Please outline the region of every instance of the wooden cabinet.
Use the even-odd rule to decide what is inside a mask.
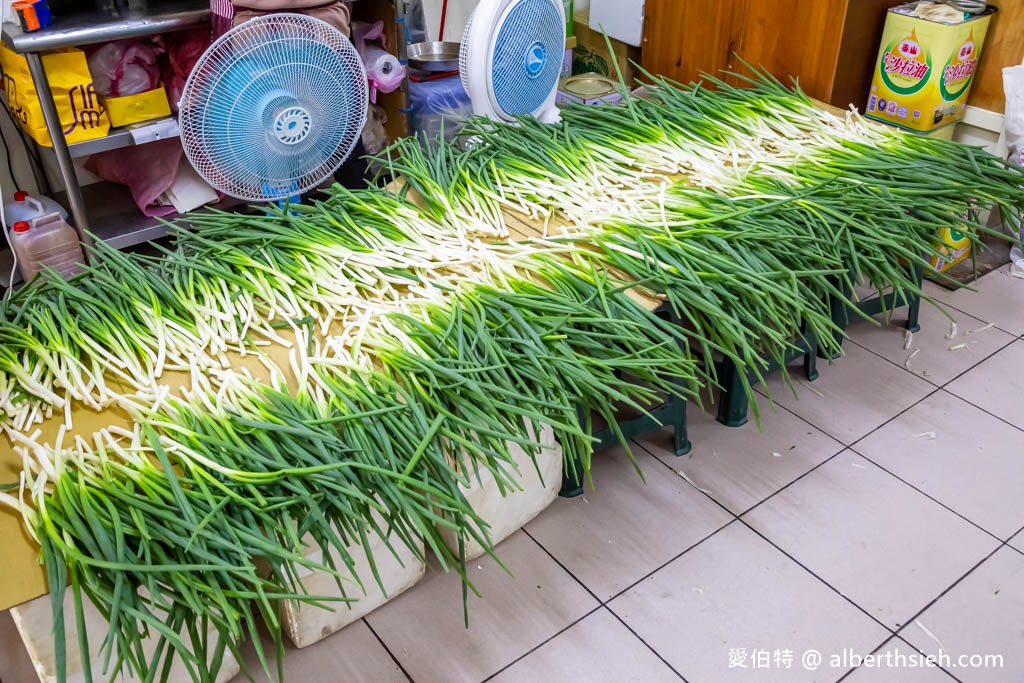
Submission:
[[[643,55],[645,69],[685,82],[699,79],[702,73],[717,74],[722,71],[743,72],[742,60],[763,68],[780,77],[798,76],[801,87],[811,96],[843,108],[852,103],[859,106],[866,100],[886,9],[896,4],[893,0],[669,0],[647,0]]]
[[[868,94],[887,9],[901,3],[896,0],[647,0],[642,62],[646,70],[686,82],[699,79],[702,73],[717,74],[722,71],[744,71],[739,59],[764,68],[781,78],[796,77],[807,94],[845,109],[850,103],[862,108]],[[1024,0],[995,0],[999,9],[992,21],[969,104],[1001,113],[1004,109],[1001,69],[1005,66],[1020,64],[1024,55],[1024,33],[1019,29],[1024,21]]]
[[[1024,56],[1024,0],[996,0],[992,3],[999,7],[992,20],[983,50],[978,72],[974,82],[968,104],[987,110],[1003,113],[1005,108],[1002,72],[1002,67],[1021,64]]]

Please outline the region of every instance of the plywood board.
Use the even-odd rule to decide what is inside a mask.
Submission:
[[[1003,67],[1021,64],[1024,59],[1024,0],[996,0],[995,4],[999,9],[993,17],[981,56],[977,73],[967,104],[983,109],[1001,113],[1005,113],[1005,100],[1003,86],[1002,71]]]

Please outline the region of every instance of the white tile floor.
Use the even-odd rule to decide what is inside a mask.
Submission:
[[[812,391],[798,381],[799,399],[773,379],[767,387],[779,407],[762,411],[762,432],[752,423],[732,430],[691,409],[692,454],[679,459],[672,455],[668,430],[639,441],[633,448],[647,482],[640,481],[622,450],[601,454],[595,462],[596,491],[557,503],[497,549],[509,573],[490,558],[472,563],[469,574],[481,597],[469,598],[470,629],[464,629],[459,579],[432,567],[424,581],[380,610],[318,645],[289,655],[285,680],[298,682],[459,681],[782,681],[923,682],[1024,681],[1024,343],[1024,282],[997,271],[980,281],[977,294],[928,288],[959,322],[957,339],[945,339],[951,328],[943,314],[926,306],[913,345],[921,350],[906,371],[903,328],[854,323],[844,359],[822,369]],[[0,614],[0,678],[5,683],[31,683],[31,672],[13,641],[9,620]],[[910,665],[918,649],[941,658],[942,668]],[[969,657],[1002,656],[1002,666],[971,667]],[[879,666],[856,666],[855,656],[879,654]],[[814,671],[803,665],[814,660],[814,651],[823,659]],[[991,321],[997,326],[968,336]]]

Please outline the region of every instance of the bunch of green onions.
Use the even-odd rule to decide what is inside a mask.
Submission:
[[[882,130],[856,117],[823,113],[804,95],[761,75],[746,88],[686,86],[654,78],[643,97],[627,97],[622,107],[567,107],[561,124],[475,122],[466,130],[470,145],[444,144],[429,158],[414,141],[399,142],[383,163],[403,179],[398,190],[331,190],[318,201],[251,216],[215,212],[194,217],[161,256],[126,255],[99,245],[92,265],[72,281],[44,278],[0,302],[0,426],[24,464],[22,478],[0,501],[18,509],[41,546],[50,581],[58,639],[65,619],[82,620],[83,599],[97,606],[110,624],[102,670],[85,673],[113,678],[121,669],[158,681],[180,660],[197,682],[213,679],[225,660],[266,621],[280,659],[284,645],[275,603],[288,599],[331,609],[331,599],[304,593],[298,570],[320,570],[337,577],[343,601],[357,599],[364,581],[380,581],[368,538],[394,539],[419,555],[423,544],[467,581],[463,558],[443,544],[440,528],[491,549],[487,526],[468,505],[462,489],[488,471],[506,493],[518,488],[510,443],[536,458],[544,452],[538,434],[550,427],[561,441],[568,473],[590,470],[595,415],[613,427],[623,405],[643,411],[666,395],[695,397],[724,357],[756,377],[809,335],[829,354],[840,351],[831,308],[860,280],[907,295],[921,294],[911,268],[934,253],[937,228],[959,225],[975,240],[985,228],[965,215],[979,206],[995,206],[1012,218],[1024,207],[1020,169],[974,149]],[[124,413],[129,425],[79,435],[74,410]],[[544,233],[519,240],[508,215],[543,221]],[[343,558],[344,568],[310,557],[304,539]],[[637,300],[664,302],[683,325],[670,325]],[[358,576],[350,548],[366,548],[373,577]],[[66,583],[75,596],[75,616],[62,614]],[[64,644],[57,642],[59,677],[65,669]],[[145,635],[158,639],[155,652],[142,649]],[[55,438],[42,435],[52,421],[60,422]],[[89,635],[79,628],[84,660]]]

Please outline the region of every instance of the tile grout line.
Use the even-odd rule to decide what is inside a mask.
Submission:
[[[895,640],[898,641],[897,648],[901,643],[914,652],[922,652],[898,634],[894,634],[875,650],[870,654],[875,654],[881,650],[885,645]],[[846,680],[858,670],[864,668],[863,665],[852,669],[842,676],[836,683],[841,683]],[[944,672],[958,683],[962,683],[961,680],[944,668],[936,664],[934,668]]]
[[[887,644],[900,637],[892,633],[883,640],[881,644],[871,651],[868,656],[876,654]],[[854,673],[858,669],[862,667],[857,666],[850,669],[837,679],[836,683],[840,683]]]
[[[880,424],[870,430],[865,434],[857,438],[845,446],[849,449],[853,449],[855,446],[863,441],[905,414],[927,399],[944,390],[932,384],[928,383],[932,390],[910,405],[903,409],[898,411],[895,415],[885,420]]]
[[[981,318],[974,314],[945,301],[931,297],[942,305],[963,314],[977,319],[987,324],[992,321]],[[1024,334],[1016,334],[1012,331],[1001,327],[997,324],[993,322],[993,327],[1012,336],[1016,339],[1024,338]],[[954,293],[962,290],[966,290],[966,285],[955,290],[946,290],[943,288],[945,292]],[[989,275],[996,273],[1001,271],[997,270],[989,273],[975,281],[976,284]],[[981,296],[981,292],[976,290],[970,292],[974,297]]]
[[[840,451],[806,472],[736,517],[738,521],[794,562],[871,619],[878,623],[891,634],[876,651],[894,638],[898,638],[913,649],[917,649],[899,635],[922,614],[1002,548],[1007,547],[1020,554],[1024,553],[1009,544],[1023,529],[1012,535],[1005,541],[996,536],[971,520],[950,508],[855,450],[856,445],[921,403],[941,392],[962,400],[997,419],[1019,430],[1017,426],[960,397],[946,389],[947,386],[994,356],[1008,348],[1022,338],[1015,337],[1007,343],[940,386],[910,372],[915,377],[924,381],[934,389],[906,408],[862,436],[848,444],[823,430],[805,418],[794,413],[786,407],[778,404],[766,396],[769,405],[776,409],[781,409],[793,415],[816,430],[844,446]],[[780,493],[847,450],[864,458],[883,471],[974,526],[999,542],[997,547],[907,621],[894,630],[880,621],[864,609],[842,594],[834,587],[769,539],[748,524],[742,517],[754,509]],[[846,340],[851,343],[898,368],[897,364],[851,339]],[[669,465],[642,444],[638,444],[646,451],[671,469]],[[961,680],[945,669],[938,667],[957,681]],[[844,680],[857,669],[853,669],[845,674],[840,680]]]
[[[737,520],[793,561],[803,568],[820,581],[853,605],[858,609],[863,612],[870,618],[876,621],[890,632],[894,636],[898,635],[899,631],[906,627],[906,624],[902,624],[899,629],[895,631],[869,613],[863,608],[855,603],[844,595],[828,582],[811,570],[770,539],[760,532],[752,527],[746,520],[742,519],[742,517],[788,488],[797,482],[809,475],[816,470],[822,467],[836,458],[844,452],[848,451],[858,456],[863,458],[902,483],[906,485],[942,507],[967,522],[995,540],[1000,544],[996,548],[993,553],[999,550],[1003,547],[1007,547],[1024,555],[1024,551],[1019,551],[1008,543],[1013,540],[1024,528],[1012,533],[1006,541],[1002,539],[982,527],[976,523],[940,502],[911,484],[886,469],[869,458],[860,453],[850,446],[846,446],[837,453],[831,456],[821,463],[801,475],[796,479],[776,491],[748,509],[739,515],[735,515]],[[670,563],[682,556],[682,554],[651,573],[659,571]],[[636,586],[638,584],[634,584],[626,588],[623,592],[627,591]],[[613,596],[612,600],[622,595],[622,593]],[[650,577],[649,575],[640,580],[643,581]],[[988,559],[992,554],[983,559],[982,562]],[[974,570],[977,566],[976,564],[968,573]],[[947,592],[945,590],[936,600]],[[936,392],[932,392],[929,396],[939,391],[937,388]],[[722,530],[718,529],[715,533]],[[688,548],[683,554],[689,550]],[[915,617],[920,614],[920,611]]]
[[[604,601],[595,593],[578,577],[559,560],[538,540],[528,531],[525,525],[519,529],[544,552],[549,558],[581,587],[600,605],[604,606]]]
[[[981,411],[987,415],[1017,430],[1024,431],[1024,428],[1021,427],[997,415],[992,413],[983,407],[974,403],[967,399],[962,397],[943,387],[940,390],[953,397],[956,398]]]
[[[822,577],[794,557],[787,551],[752,526],[745,519],[740,519],[737,521],[751,531],[824,585],[856,609],[875,622],[888,632],[890,636],[897,635],[898,631],[893,629],[841,592]]]
[[[648,579],[680,558],[687,553],[695,549],[706,542],[713,537],[733,524],[742,521],[737,518],[727,523],[707,536],[701,539],[659,566],[654,569],[636,581],[612,596],[605,604],[607,605],[621,597],[627,592],[635,588]]]
[[[775,410],[782,409],[840,444],[842,448],[836,453],[754,505],[737,515],[706,493],[704,495],[732,515],[742,524],[868,617],[884,628],[890,635],[872,652],[877,652],[888,643],[895,639],[913,649],[918,649],[899,635],[922,614],[1000,550],[1005,547],[1024,555],[1024,551],[1019,550],[1008,544],[1014,539],[1020,530],[1004,541],[982,527],[880,465],[870,458],[855,450],[854,446],[859,443],[921,403],[942,391],[972,405],[974,404],[945,389],[947,386],[1011,346],[1022,338],[994,324],[996,329],[1010,335],[1012,339],[1003,345],[942,384],[938,384],[916,374],[911,371],[906,371],[911,375],[926,382],[933,390],[870,431],[848,444],[823,430],[815,424],[765,396],[770,406]],[[741,517],[772,498],[835,458],[847,450],[867,460],[883,471],[983,532],[999,542],[998,546],[963,575],[904,623],[894,630],[876,618],[859,605],[841,593],[833,586],[808,568],[749,524]],[[732,523],[726,525],[657,569],[611,598],[610,602],[670,564]],[[848,342],[896,367],[900,366],[869,348],[847,337]],[[674,472],[674,468],[643,443],[634,442],[650,455]],[[855,672],[855,667],[838,679],[844,680]],[[1015,428],[1020,428],[997,416],[991,415]],[[937,667],[956,680],[960,680],[941,667]],[[988,411],[978,406],[974,406],[987,414],[992,415]],[[966,315],[972,315],[965,311],[959,311]],[[605,606],[618,618],[614,611]]]
[[[610,598],[606,606],[614,613],[610,603],[623,596],[623,595],[679,559],[686,554],[709,540],[720,532],[736,523],[743,525],[799,566],[824,585],[885,629],[891,636],[897,633],[840,592],[830,584],[758,531],[754,529],[744,520],[739,517],[732,521],[663,564]]]
[[[723,510],[734,519],[738,519],[738,515],[730,510],[723,504],[717,500],[711,495],[697,487],[696,484],[682,477],[679,471],[663,460],[645,444],[639,441],[634,441],[633,443],[653,458],[661,465],[670,470],[674,476],[680,478],[695,491]],[[675,455],[671,450],[667,450],[668,454],[672,457],[681,461],[688,456],[685,455],[681,456]],[[727,523],[713,532],[712,535],[730,524]]]
[[[944,385],[939,385],[923,380],[934,389],[906,408],[902,410],[873,429],[866,434],[860,437],[849,444],[822,430],[819,426],[814,424],[805,418],[797,414],[785,407],[776,403],[766,396],[768,403],[776,409],[780,408],[793,415],[818,431],[823,433],[830,438],[844,446],[840,451],[806,472],[768,496],[739,515],[735,515],[738,521],[748,528],[763,539],[806,570],[831,589],[868,616],[888,630],[893,636],[898,635],[899,631],[906,627],[905,623],[898,630],[894,631],[865,610],[848,598],[840,593],[837,589],[794,558],[788,553],[755,529],[752,528],[742,517],[795,484],[810,474],[833,460],[844,452],[848,450],[858,456],[864,458],[886,473],[933,501],[937,503],[944,508],[955,514],[1001,543],[996,549],[996,551],[1008,543],[987,531],[972,521],[950,509],[940,502],[935,500],[930,496],[879,465],[854,449],[854,446],[859,443],[904,414],[922,402],[944,390]],[[856,343],[848,339],[846,340],[852,343],[871,354],[891,363],[892,362],[880,356],[873,351]],[[642,443],[637,442],[638,445],[661,462],[667,467],[672,468],[659,458]],[[1006,345],[986,358],[979,362],[979,364],[1017,341],[1016,338]],[[722,505],[709,496],[706,496],[717,504]],[[976,365],[971,368],[964,371],[965,373],[976,367]],[[652,572],[660,571],[665,565]],[[628,590],[638,584],[634,584],[625,590]],[[620,593],[612,598],[614,599],[623,593]],[[945,391],[955,397],[951,392]],[[1011,541],[1015,536],[1010,536]],[[689,550],[686,550],[679,557]],[[645,580],[649,575],[640,581]],[[728,510],[727,510],[731,514],[735,514]],[[951,382],[957,378],[954,378]],[[678,559],[678,557],[672,560]]]
[[[857,446],[877,431],[925,401],[939,394],[947,395],[962,401],[986,414],[1019,431],[1024,431],[1022,428],[996,415],[949,390],[948,386],[990,359],[1016,343],[1019,339],[1015,338],[940,386],[928,381],[936,390],[923,397],[914,404],[862,437],[850,444],[847,448],[941,506],[1002,543],[1006,544],[1015,537],[1012,535],[1005,541],[972,520],[943,503],[891,471],[868,456],[856,450]],[[886,361],[892,363],[890,360],[857,342],[847,339],[852,343]],[[959,311],[967,315],[972,315],[964,311]],[[918,378],[926,381],[923,377]]]
[[[1000,539],[962,515],[944,505],[927,494],[854,449],[853,446],[888,424],[925,400],[933,396],[954,381],[1018,341],[1020,337],[1014,337],[1012,340],[943,384],[936,384],[911,372],[910,374],[922,380],[935,389],[867,433],[848,444],[826,432],[822,432],[834,441],[842,446],[839,451],[753,506],[738,514],[734,513],[713,497],[691,485],[696,490],[712,502],[727,512],[734,519],[683,550],[677,555],[613,596],[607,601],[601,600],[595,593],[549,552],[547,548],[523,528],[524,533],[532,540],[562,569],[599,603],[597,607],[489,676],[484,680],[490,680],[592,615],[602,609],[606,610],[652,652],[682,680],[687,680],[649,644],[632,629],[608,604],[666,567],[732,524],[737,521],[762,539],[869,618],[877,623],[889,633],[885,640],[871,652],[876,652],[895,638],[912,648],[914,647],[899,635],[917,618],[996,553],[1010,544]],[[1000,545],[912,617],[908,622],[901,625],[895,631],[841,593],[834,587],[745,521],[741,517],[840,455],[847,450],[864,458],[883,471],[974,526],[998,541]],[[665,467],[678,474],[669,463],[663,460],[644,444],[638,441],[631,441],[632,446],[637,446]],[[770,406],[776,410],[780,408],[794,416],[820,432],[821,428],[766,397]],[[895,363],[851,339],[846,339],[851,343],[893,365],[900,367]],[[371,626],[371,630],[406,676],[412,681],[408,674],[376,633]],[[843,680],[853,673],[856,669],[851,669],[838,680]],[[1013,336],[1013,334],[994,325],[996,329]],[[1015,548],[1009,546],[1013,551],[1020,552]],[[972,315],[964,311],[959,311],[967,315]],[[1010,541],[1015,537],[1011,534]]]
[[[992,322],[994,328],[1016,337],[1024,336],[1016,334],[1011,330],[1001,327],[997,323],[980,317],[975,313],[931,295],[930,299],[935,303],[922,297],[922,304],[927,303],[940,310],[944,307],[976,319],[986,324]],[[937,293],[952,295],[962,290],[970,295],[969,299],[974,300],[984,295],[974,287],[974,286],[990,275],[994,275],[1000,272],[1004,266],[989,272],[970,283],[964,284],[952,291],[933,282],[941,290]]]
[[[511,661],[496,671],[482,679],[481,683],[485,683],[491,680],[541,648],[561,635],[604,608],[604,604],[599,604],[591,610],[577,619],[567,625]]]
[[[365,616],[360,619],[366,626],[384,649],[395,664],[410,683],[416,683],[409,673],[391,650],[386,643],[369,622]]]
[[[602,607],[610,614],[651,651],[657,658],[661,661],[676,675],[685,683],[687,683],[687,679],[652,646],[638,633],[619,615],[606,605]]]
[[[889,474],[898,480],[948,511],[999,542],[1004,544],[1014,537],[1012,535],[1005,540],[983,527],[978,523],[952,508],[925,491],[919,488],[914,484],[904,479],[870,457],[851,447],[850,451],[866,460],[883,471]]]
[[[1011,346],[1021,339],[1013,338],[1007,343],[993,351],[947,381],[940,384],[918,374],[911,370],[907,370],[906,367],[876,352],[870,348],[850,338],[846,338],[846,342],[851,343],[902,370],[903,370],[935,387],[944,388],[953,382],[957,380]]]
[[[844,449],[851,448],[858,443],[886,425],[893,420],[901,416],[921,402],[942,390],[942,388],[915,376],[915,378],[925,382],[932,390],[909,406],[901,410],[895,415],[889,418],[866,433],[858,437],[851,442],[847,443],[838,437],[831,434],[821,427],[813,423],[808,419],[794,412],[785,406],[775,403],[766,396],[769,404],[781,409],[785,410],[815,429],[843,445]],[[874,355],[878,355],[872,352],[868,351]]]
[[[975,564],[966,572],[945,589],[941,593],[908,619],[893,635],[903,638],[902,634],[910,625],[914,623],[928,610],[960,584],[1008,544],[1004,542]]]
[[[792,481],[784,485],[756,503],[738,514],[731,511],[721,503],[708,494],[696,488],[694,484],[687,482],[693,488],[723,509],[737,520],[744,515],[813,472],[850,448],[850,447],[840,442],[805,420],[795,416],[825,436],[840,444],[840,448],[834,453],[821,462],[802,474]],[[664,462],[652,451],[642,444],[638,444],[646,451],[679,476],[673,467]],[[723,430],[732,428],[723,426]],[[784,410],[783,406],[777,406]],[[671,451],[667,451],[672,455]]]

